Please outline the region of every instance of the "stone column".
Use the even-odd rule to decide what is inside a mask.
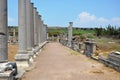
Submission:
[[[7,20],[7,0],[0,0],[0,80],[13,80],[14,76],[15,74],[16,76],[17,71],[18,70],[13,68],[13,67],[14,66],[10,64],[13,64],[11,63],[7,62],[8,58],[8,46],[7,41],[8,43],[7,33],[8,35],[7,30],[7,25],[8,27]],[[16,64],[17,63],[13,63],[15,66],[14,67],[16,67]]]
[[[47,31],[47,40],[49,40],[49,33]]]
[[[41,15],[38,15],[38,32],[39,42],[39,46],[41,46]]]
[[[71,44],[72,40],[72,32],[73,22],[69,22],[70,26],[68,28],[68,45],[67,43],[68,47],[70,47],[73,45]]]
[[[30,62],[33,62],[33,58],[34,52],[33,53],[34,40],[34,36],[33,38],[34,34],[34,27],[33,16],[34,18],[33,13],[33,3],[30,3],[30,0],[26,0],[26,19],[27,33],[27,51],[30,56]]]
[[[13,43],[16,43],[16,31],[14,27],[13,30]]]
[[[31,35],[30,34],[31,40],[31,47],[34,48],[34,6],[33,8],[34,4],[32,3],[30,3],[30,18],[31,22],[30,23],[31,29],[30,33]]]
[[[19,23],[18,26],[19,24],[19,29],[18,33],[20,34],[18,36],[19,40],[18,38],[19,42],[19,48],[18,53],[15,57],[17,64],[20,68],[30,67],[29,66],[30,62],[29,61],[29,55],[27,53],[27,34],[26,19],[26,0],[18,0],[18,20],[19,18],[18,23]]]
[[[8,60],[8,52],[7,39],[7,0],[0,0],[0,61]]]
[[[46,30],[47,26],[48,25],[44,24],[43,28],[44,36],[43,34],[44,42],[47,40],[47,31]]]
[[[40,28],[41,26],[40,30],[41,34],[40,33],[41,37],[41,43],[45,42],[44,41],[44,23],[42,19],[41,21],[41,25]]]
[[[28,51],[32,51],[32,46],[31,33],[31,27],[32,29],[31,25],[32,27],[31,22],[31,13],[32,15],[30,8],[31,10],[31,5],[30,0],[26,0],[26,19],[27,33],[27,49]]]
[[[38,30],[37,19],[38,15],[37,17],[38,13],[37,15],[37,8],[34,8],[34,45],[37,46],[38,46]]]

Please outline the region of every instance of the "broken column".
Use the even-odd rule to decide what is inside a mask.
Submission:
[[[16,63],[12,63],[8,62],[8,43],[7,45],[8,41],[7,34],[8,34],[7,31],[7,25],[8,27],[7,22],[7,0],[0,0],[0,80],[14,80],[14,78],[17,73]]]
[[[86,41],[84,42],[85,44],[84,54],[89,57],[91,57],[96,51],[96,43],[91,41]]]
[[[19,33],[18,37],[19,39],[18,38],[19,44],[18,54],[16,54],[15,59],[19,68],[25,68],[30,66],[30,63],[29,58],[30,58],[28,53],[27,55],[27,33],[26,18],[26,0],[18,0],[18,20],[19,18],[18,22],[19,28],[18,34]]]
[[[68,31],[68,42],[67,46],[70,47],[72,46],[71,42],[72,44],[72,32],[73,22],[69,22],[70,26],[69,24]]]
[[[17,29],[13,28],[13,43],[16,43],[16,30]]]

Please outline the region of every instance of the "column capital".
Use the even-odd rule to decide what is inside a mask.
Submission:
[[[73,25],[73,22],[69,22],[70,25]]]

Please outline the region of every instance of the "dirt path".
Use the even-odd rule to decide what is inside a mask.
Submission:
[[[65,47],[58,43],[48,43],[43,50],[40,55],[36,58],[35,63],[36,61],[36,65],[34,69],[26,73],[23,80],[120,80],[120,73],[115,71],[115,70],[109,68],[95,61],[88,58],[81,54],[75,55],[70,55],[72,54],[76,53],[75,52]]]

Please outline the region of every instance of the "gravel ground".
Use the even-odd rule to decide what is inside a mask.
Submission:
[[[23,80],[120,80],[120,73],[108,67],[106,67],[102,64],[90,59],[83,55],[79,53],[73,51],[68,48],[65,47],[58,43],[52,42],[54,43],[49,43],[44,47],[42,51],[39,55],[35,60],[35,68],[30,71],[25,73]]]

